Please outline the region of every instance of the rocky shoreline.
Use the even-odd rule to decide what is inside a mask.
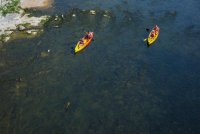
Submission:
[[[7,0],[6,2],[2,2],[0,6],[0,43],[3,43],[13,38],[17,38],[16,34],[17,35],[20,35],[18,36],[19,38],[24,37],[35,37],[37,34],[42,32],[43,30],[42,28],[44,24],[49,18],[51,16],[46,16],[34,17],[24,11],[24,9],[37,8],[50,8],[52,4],[52,0],[31,0],[33,1],[27,0]],[[25,36],[20,36],[23,34]]]

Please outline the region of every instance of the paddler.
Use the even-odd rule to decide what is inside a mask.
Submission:
[[[81,45],[85,43],[84,42],[83,39],[80,39],[79,42]]]
[[[90,39],[90,36],[89,31],[87,31],[85,37],[84,38],[86,39]]]
[[[156,31],[154,30],[152,30],[150,37],[153,38],[155,37]]]

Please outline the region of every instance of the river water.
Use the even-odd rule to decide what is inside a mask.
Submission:
[[[34,14],[39,15],[49,14],[53,17],[46,25],[42,35],[32,39],[19,39],[0,45],[0,134],[200,134],[200,52],[199,40],[200,38],[200,2],[197,0],[170,0],[166,1],[152,0],[115,0],[111,1],[107,0],[55,0],[53,8],[47,11],[33,12]],[[94,31],[95,39],[88,48],[78,55],[71,54],[71,49],[86,31]],[[147,47],[143,40],[148,34],[145,29],[152,28],[156,23],[160,28],[160,34],[158,39],[151,47]],[[97,15],[91,15],[89,10],[95,10]]]

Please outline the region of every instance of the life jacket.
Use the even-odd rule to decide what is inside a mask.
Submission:
[[[89,36],[90,39],[93,35],[92,34],[92,32],[89,32],[88,36]]]
[[[153,37],[151,38],[155,37],[156,33],[155,29],[154,31],[153,29],[150,35],[150,37]]]

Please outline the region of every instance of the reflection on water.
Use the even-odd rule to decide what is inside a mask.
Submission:
[[[200,66],[199,61],[199,51],[198,40],[200,36],[199,31],[200,25],[195,22],[200,18],[195,18],[193,22],[182,22],[182,6],[175,3],[160,2],[152,7],[147,7],[148,2],[144,1],[138,2],[136,7],[136,1],[118,1],[102,3],[98,0],[96,2],[86,1],[82,5],[78,4],[79,1],[69,1],[55,2],[55,12],[45,27],[44,33],[39,37],[31,39],[19,39],[0,46],[0,131],[2,134],[45,133],[59,134],[67,133],[72,134],[93,133],[105,134],[116,133],[169,134],[197,134],[200,132],[199,125],[199,86],[199,71]],[[95,35],[95,41],[80,54],[75,56],[71,54],[71,49],[87,30],[94,31]],[[152,47],[147,48],[142,39],[148,35],[144,29],[153,27],[156,22],[161,27],[161,33],[158,39]],[[199,11],[197,4],[191,4],[192,11],[186,10],[186,16],[190,12]],[[178,8],[169,7],[171,4],[176,4]],[[90,10],[94,10],[96,15],[92,14]],[[95,5],[95,9],[91,8]]]

